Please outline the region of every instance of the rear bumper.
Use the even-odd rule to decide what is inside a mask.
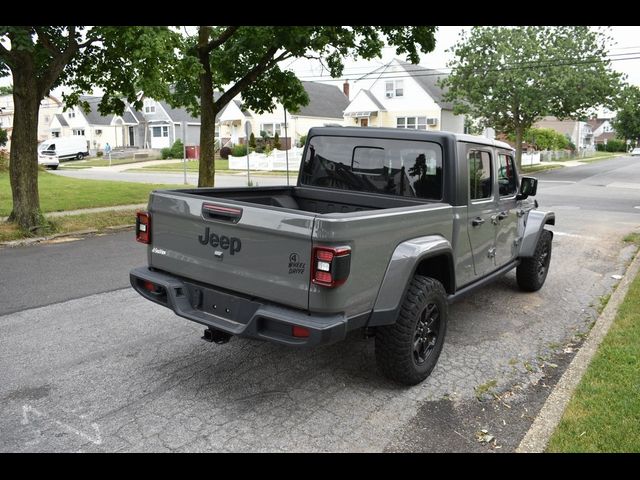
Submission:
[[[291,346],[312,346],[333,343],[344,339],[348,330],[348,320],[344,314],[321,315],[240,296],[144,267],[139,267],[130,271],[130,281],[133,288],[141,295],[147,299],[171,309],[178,315],[211,328],[226,332],[233,335],[270,341]],[[309,337],[294,337],[291,330],[294,325],[309,329]],[[146,281],[162,287],[158,293],[149,292],[143,286]]]

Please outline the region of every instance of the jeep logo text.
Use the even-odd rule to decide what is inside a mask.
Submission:
[[[217,234],[210,232],[210,228],[207,226],[203,235],[198,236],[198,241],[203,245],[209,244],[213,247],[219,247],[224,250],[229,250],[230,254],[233,255],[241,250],[241,240],[236,237],[218,236]]]

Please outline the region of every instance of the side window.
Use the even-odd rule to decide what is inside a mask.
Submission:
[[[492,194],[492,176],[491,157],[489,153],[485,151],[470,151],[468,155],[469,167],[469,196],[470,200],[477,200],[490,198]]]
[[[517,190],[517,183],[516,174],[514,166],[513,156],[500,153],[499,156],[499,170],[498,174],[499,192],[500,196],[511,196],[516,194]]]

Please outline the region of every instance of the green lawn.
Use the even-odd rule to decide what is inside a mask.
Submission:
[[[150,190],[158,189],[176,189],[181,187],[177,185],[157,184],[149,184],[125,182],[77,179],[64,177],[46,172],[39,172],[39,183],[40,203],[43,213],[105,206],[134,204],[147,202]],[[8,173],[0,173],[0,216],[9,216],[12,206],[12,198]]]
[[[612,326],[588,368],[567,408],[561,421],[550,441],[547,452],[640,452],[640,275],[635,278],[619,310]],[[626,237],[626,241],[640,243],[640,236],[636,234]]]
[[[170,163],[157,165],[153,165],[137,168],[136,171],[168,171],[170,172],[183,171],[183,162],[176,163]],[[228,170],[228,160],[220,159],[215,159],[215,165],[216,171],[221,170]],[[192,172],[198,172],[199,168],[199,160],[187,160],[187,171]]]
[[[538,164],[530,166],[522,166],[522,173],[526,174],[556,169],[561,168],[565,168],[561,165],[553,164]]]
[[[133,210],[121,210],[119,211],[99,212],[95,213],[64,216],[51,219],[51,223],[43,236],[47,236],[56,233],[67,233],[90,229],[97,230],[100,232],[105,231],[109,227],[122,226],[135,224],[135,216],[136,212]],[[24,238],[28,236],[14,224],[6,223],[0,223],[0,242],[16,240]]]

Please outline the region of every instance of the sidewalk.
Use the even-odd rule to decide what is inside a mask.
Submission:
[[[61,217],[70,215],[74,215],[96,213],[111,211],[131,210],[138,209],[144,209],[147,207],[147,203],[142,204],[122,205],[111,206],[72,210],[57,212],[52,212],[44,213],[45,217],[52,218]],[[8,217],[0,217],[0,222],[6,221]]]
[[[114,172],[121,172],[129,169],[136,168],[143,168],[147,166],[151,166],[156,165],[174,163],[181,163],[184,161],[181,159],[176,160],[172,159],[170,160],[151,160],[142,162],[138,162],[115,165],[111,166],[95,166],[87,168],[87,170],[101,171]]]

